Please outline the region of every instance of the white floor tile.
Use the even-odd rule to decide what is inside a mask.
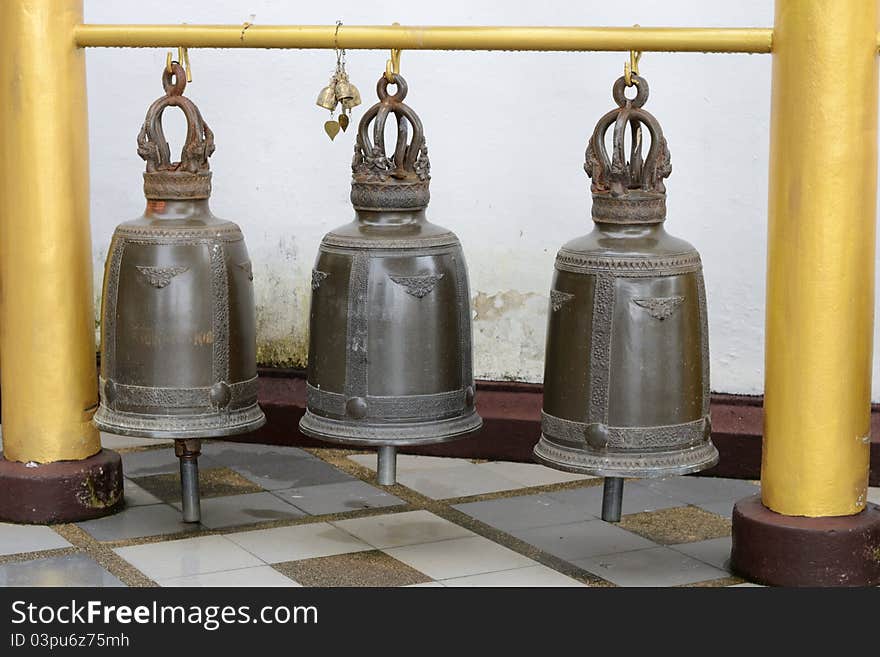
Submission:
[[[223,536],[207,536],[194,538],[118,548],[114,551],[150,578],[157,580],[264,565],[259,559]]]
[[[549,485],[595,478],[589,475],[576,474],[557,470],[538,464],[497,461],[478,464],[477,467],[514,481],[525,487]]]
[[[867,501],[876,504],[880,505],[880,487],[869,487],[867,494]]]
[[[449,587],[585,587],[586,585],[543,565],[539,564],[533,566],[442,580],[443,585]]]
[[[22,525],[7,523],[0,523],[0,555],[5,555],[41,551],[60,548],[71,547],[70,543],[48,527],[32,525]]]
[[[468,462],[455,467],[406,471],[398,472],[398,483],[433,499],[443,499],[468,496],[522,488],[522,484]]]
[[[178,577],[158,580],[159,584],[164,587],[298,587],[302,586],[269,566],[259,566],[255,567]]]
[[[310,524],[244,532],[226,535],[230,540],[268,563],[277,563],[363,551],[371,549],[369,545],[342,530],[327,523]]]
[[[473,532],[424,510],[336,521],[333,524],[376,548],[383,549],[474,536]]]
[[[439,580],[537,565],[535,561],[480,536],[455,539],[388,549],[384,550],[389,555],[407,564],[434,579]]]

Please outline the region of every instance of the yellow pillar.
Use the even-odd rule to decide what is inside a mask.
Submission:
[[[869,463],[869,451],[877,163],[878,73],[877,62],[878,0],[777,0],[773,50],[765,376],[765,417],[761,496],[766,507],[783,515],[821,517],[857,514],[865,507]]]
[[[0,99],[0,333],[2,392],[3,452],[7,460],[46,462],[83,459],[100,451],[99,435],[89,422],[97,402],[93,292],[89,212],[87,119],[84,51],[74,45],[74,27],[82,21],[82,0],[3,0],[0,4]]]

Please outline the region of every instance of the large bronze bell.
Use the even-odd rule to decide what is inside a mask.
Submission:
[[[102,306],[100,404],[93,421],[100,430],[123,435],[176,440],[175,450],[181,461],[184,519],[193,523],[199,519],[197,458],[200,438],[224,436],[255,430],[266,421],[257,403],[255,320],[251,263],[239,226],[214,216],[208,206],[212,182],[207,159],[214,151],[213,134],[192,101],[181,95],[186,84],[185,71],[177,64],[162,75],[166,94],[151,105],[138,138],[138,154],[145,160],[144,191],[147,201],[144,216],[116,227],[105,266]],[[162,114],[167,107],[180,107],[189,124],[180,162],[172,162],[161,124]]]
[[[645,79],[634,75],[636,98],[626,99],[624,78],[617,79],[612,94],[619,107],[604,115],[596,125],[586,153],[585,171],[591,178],[593,231],[564,245],[557,255],[549,309],[541,438],[534,451],[537,460],[557,469],[606,477],[603,519],[619,520],[623,477],[660,477],[699,471],[717,463],[718,454],[710,439],[708,334],[705,290],[700,255],[690,244],[665,232],[666,211],[664,179],[671,173],[670,153],[658,121],[642,107],[650,93]],[[613,126],[612,153],[610,160],[605,143],[606,132]],[[643,160],[643,126],[650,136],[650,146]],[[625,139],[629,127],[632,146],[627,158]]]
[[[402,102],[408,90],[404,78],[394,74],[397,94],[388,95],[388,81],[383,75],[376,86],[380,102],[368,109],[360,121],[352,167],[351,199],[355,209],[355,220],[328,233],[323,239],[313,272],[307,398],[307,410],[299,425],[303,433],[326,441],[379,447],[379,482],[388,486],[395,481],[395,447],[460,439],[477,431],[483,423],[475,410],[472,364],[471,320],[467,271],[459,239],[451,232],[427,221],[425,210],[429,200],[429,164],[422,123],[414,111]],[[384,137],[386,121],[393,113],[397,122],[397,139],[390,157],[386,153]]]

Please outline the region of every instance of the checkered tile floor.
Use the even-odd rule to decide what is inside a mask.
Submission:
[[[730,514],[734,501],[759,490],[753,481],[690,477],[626,482],[622,523],[610,524],[600,520],[601,480],[554,471],[539,465],[400,455],[398,465],[399,485],[382,489],[375,483],[375,455],[334,449],[304,450],[295,448],[215,442],[205,443],[200,461],[203,523],[190,526],[180,521],[178,465],[170,443],[104,436],[104,445],[123,453],[127,508],[115,516],[69,525],[47,527],[0,524],[0,586],[609,586],[747,585],[727,571],[730,542]],[[880,503],[880,489],[870,489],[869,499]]]

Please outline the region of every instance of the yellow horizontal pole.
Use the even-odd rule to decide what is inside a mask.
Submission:
[[[772,44],[772,28],[592,27],[511,27],[405,26],[341,26],[337,32],[336,26],[184,25],[123,25],[81,24],[75,28],[75,40],[79,47],[174,47],[179,46],[207,48],[281,48],[298,49],[321,48],[435,50],[601,51],[657,51],[770,53]]]

